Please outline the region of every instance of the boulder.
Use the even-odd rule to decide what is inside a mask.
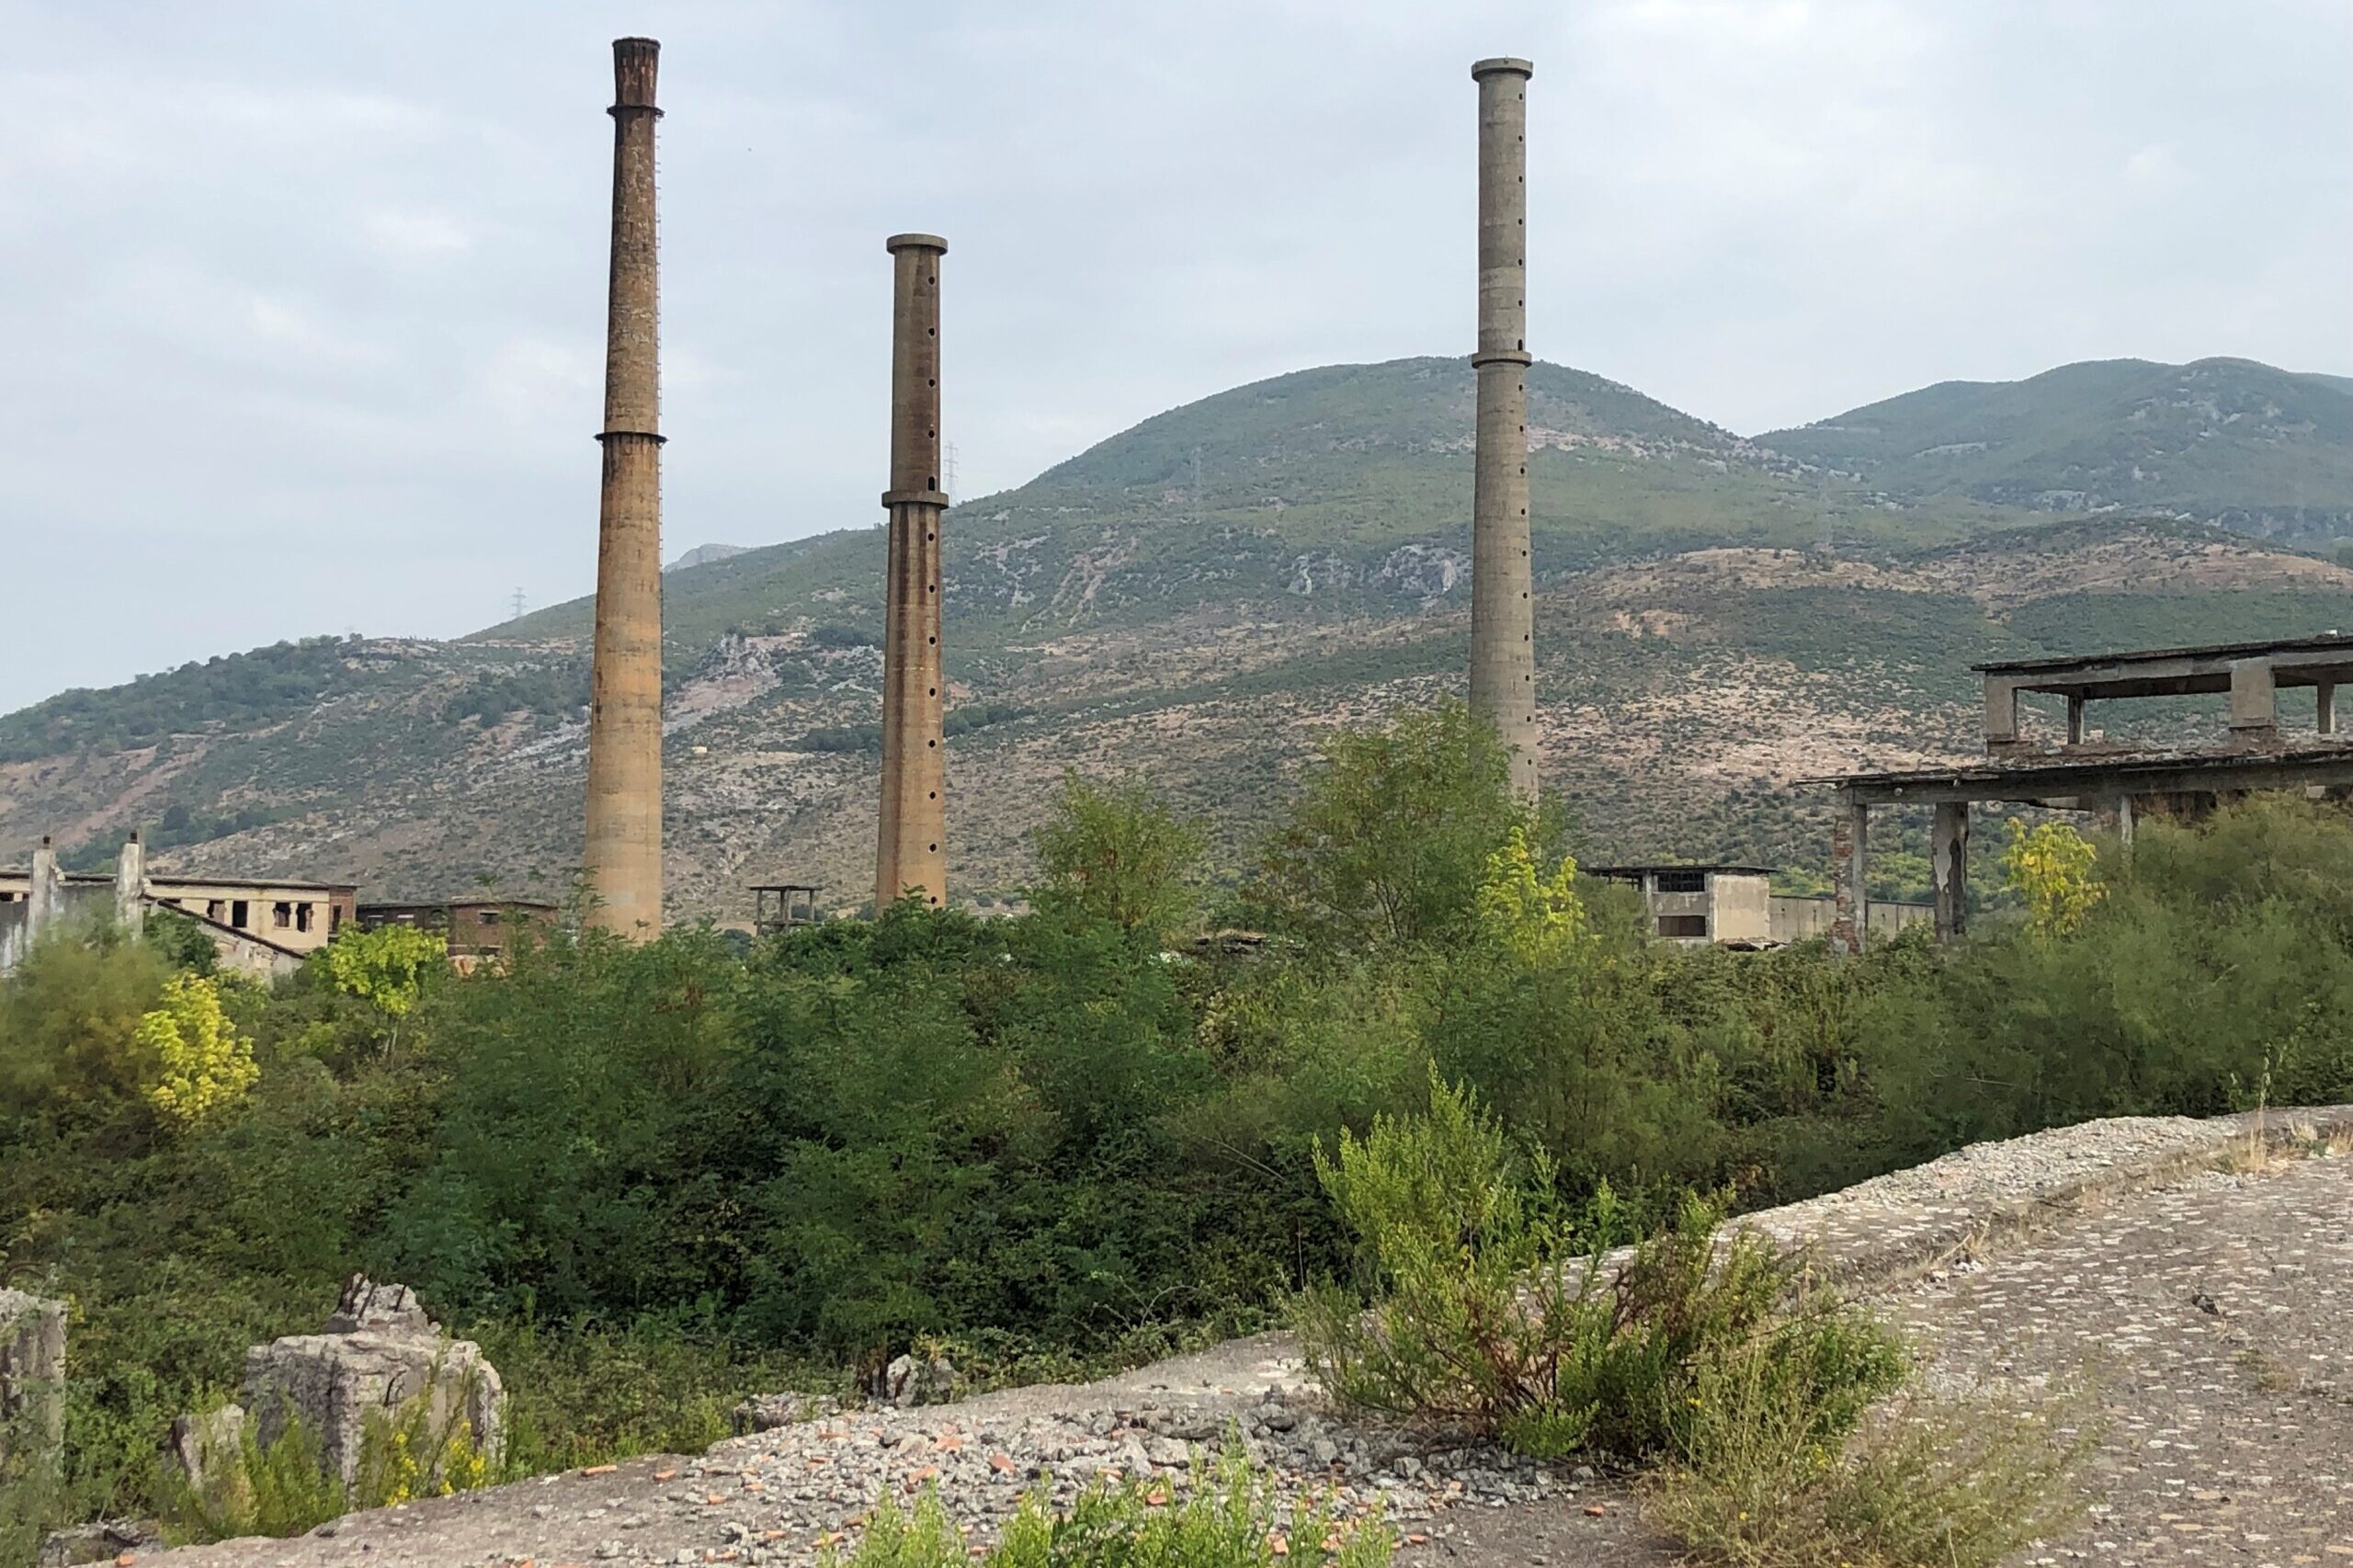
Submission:
[[[52,1447],[62,1439],[66,1309],[64,1303],[12,1289],[0,1290],[0,1457],[6,1455],[8,1435],[13,1432],[38,1433]]]
[[[428,1434],[438,1443],[462,1422],[471,1428],[474,1445],[495,1462],[503,1449],[503,1388],[499,1375],[473,1342],[450,1340],[425,1313],[405,1286],[378,1286],[362,1276],[353,1277],[324,1334],[284,1337],[247,1352],[242,1397],[258,1442],[267,1449],[298,1418],[321,1445],[323,1462],[349,1486],[358,1481],[370,1420],[397,1421],[422,1410]]]
[[[904,1407],[949,1403],[956,1393],[956,1370],[947,1357],[936,1355],[919,1358],[904,1353],[890,1362],[883,1374],[882,1397],[891,1403]]]

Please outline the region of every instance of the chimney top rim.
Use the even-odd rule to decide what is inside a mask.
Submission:
[[[1526,77],[1532,76],[1533,65],[1529,60],[1515,57],[1491,57],[1475,62],[1470,72],[1474,80],[1493,74],[1512,74]]]
[[[922,249],[945,254],[948,248],[947,241],[938,235],[919,233],[906,233],[893,235],[886,240],[885,250],[893,254],[904,249]]]

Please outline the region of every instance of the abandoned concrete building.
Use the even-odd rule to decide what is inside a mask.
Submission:
[[[1865,895],[1870,814],[1873,806],[1930,806],[1935,922],[1941,937],[1958,937],[1966,926],[1971,806],[1981,803],[2021,805],[2092,813],[2131,844],[2137,818],[2153,813],[2196,818],[2221,801],[2268,790],[2335,795],[2353,789],[2353,746],[2336,738],[2333,698],[2338,683],[2353,679],[2353,637],[2333,633],[2304,639],[2138,651],[1981,665],[1985,763],[1953,767],[1854,774],[1811,781],[1837,790],[1832,849],[1837,893],[1831,940],[1842,951],[1859,951],[1869,929]],[[2167,747],[2109,739],[2086,726],[2091,702],[2226,694],[2227,729],[2219,745]],[[2064,733],[2052,737],[2029,734],[2020,699],[2025,693],[2057,697],[2064,703]],[[2284,687],[2310,687],[2314,697],[2313,728],[2292,735],[2281,724],[2278,692]]]
[[[356,921],[363,930],[401,926],[439,936],[446,941],[452,964],[467,972],[479,963],[501,958],[522,943],[542,941],[558,925],[562,912],[556,904],[539,901],[506,899],[475,899],[416,903],[374,903],[357,905]]]
[[[1745,865],[1681,863],[1586,868],[1586,875],[1627,884],[1643,895],[1655,937],[1693,945],[1709,944],[1748,949],[1777,946],[1824,934],[1832,925],[1836,902],[1828,897],[1772,893],[1770,869]],[[1929,905],[1878,902],[1870,905],[1871,930],[1889,936],[1931,918]]]
[[[223,966],[252,974],[284,972],[329,941],[355,915],[357,889],[353,884],[208,875],[162,876],[147,873],[140,839],[134,834],[125,842],[113,874],[65,872],[46,839],[25,869],[0,869],[0,972],[15,966],[40,931],[53,923],[103,915],[135,928],[149,909],[167,908],[185,915],[212,937]]]

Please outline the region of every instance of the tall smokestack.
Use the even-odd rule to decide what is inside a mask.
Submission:
[[[658,932],[662,923],[660,470],[657,252],[654,140],[657,41],[627,37],[614,41],[615,142],[605,422],[601,435],[602,479],[589,738],[585,865],[596,904],[590,922],[641,940]]]
[[[936,908],[945,901],[944,804],[944,713],[941,647],[940,524],[949,498],[940,486],[939,262],[947,244],[936,235],[911,233],[891,237],[885,247],[894,257],[893,348],[890,488],[881,496],[889,514],[883,676],[882,763],[876,891],[877,910],[913,891]]]
[[[1526,369],[1532,360],[1526,347],[1526,88],[1533,65],[1523,59],[1480,60],[1471,70],[1479,90],[1479,291],[1477,350],[1472,358],[1476,381],[1471,701],[1473,712],[1492,722],[1511,755],[1513,786],[1530,801],[1539,791],[1526,426]]]

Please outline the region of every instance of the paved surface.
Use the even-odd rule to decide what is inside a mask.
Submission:
[[[1934,1377],[1951,1383],[2043,1382],[2089,1387],[2107,1421],[2096,1464],[2097,1511],[2057,1556],[2133,1563],[2353,1564],[2353,1159],[2342,1155],[2284,1163],[2260,1174],[2207,1174],[2120,1200],[2036,1242],[1902,1290],[1891,1305],[1938,1353]]]
[[[1745,1222],[1815,1249],[1826,1271],[1874,1290],[1932,1354],[1932,1379],[1950,1386],[2084,1386],[2107,1420],[2095,1480],[2100,1502],[2082,1529],[2033,1561],[2353,1565],[2353,1159],[2325,1149],[2353,1136],[2353,1108],[2270,1119],[2112,1120],[1984,1147]],[[237,1541],[147,1560],[183,1568],[256,1565],[811,1562],[824,1539],[854,1524],[880,1491],[935,1486],[982,1532],[1041,1482],[1065,1495],[1106,1470],[1158,1474],[1182,1464],[1188,1444],[1237,1427],[1294,1488],[1326,1491],[1349,1513],[1380,1502],[1404,1539],[1406,1568],[1500,1568],[1518,1564],[1663,1568],[1677,1558],[1620,1490],[1589,1476],[1517,1465],[1488,1450],[1429,1449],[1397,1433],[1335,1422],[1315,1405],[1287,1337],[1266,1335],[1090,1385],[1020,1389],[921,1412],[859,1412],[724,1443],[697,1459],[656,1459],[350,1517],[296,1541]]]

